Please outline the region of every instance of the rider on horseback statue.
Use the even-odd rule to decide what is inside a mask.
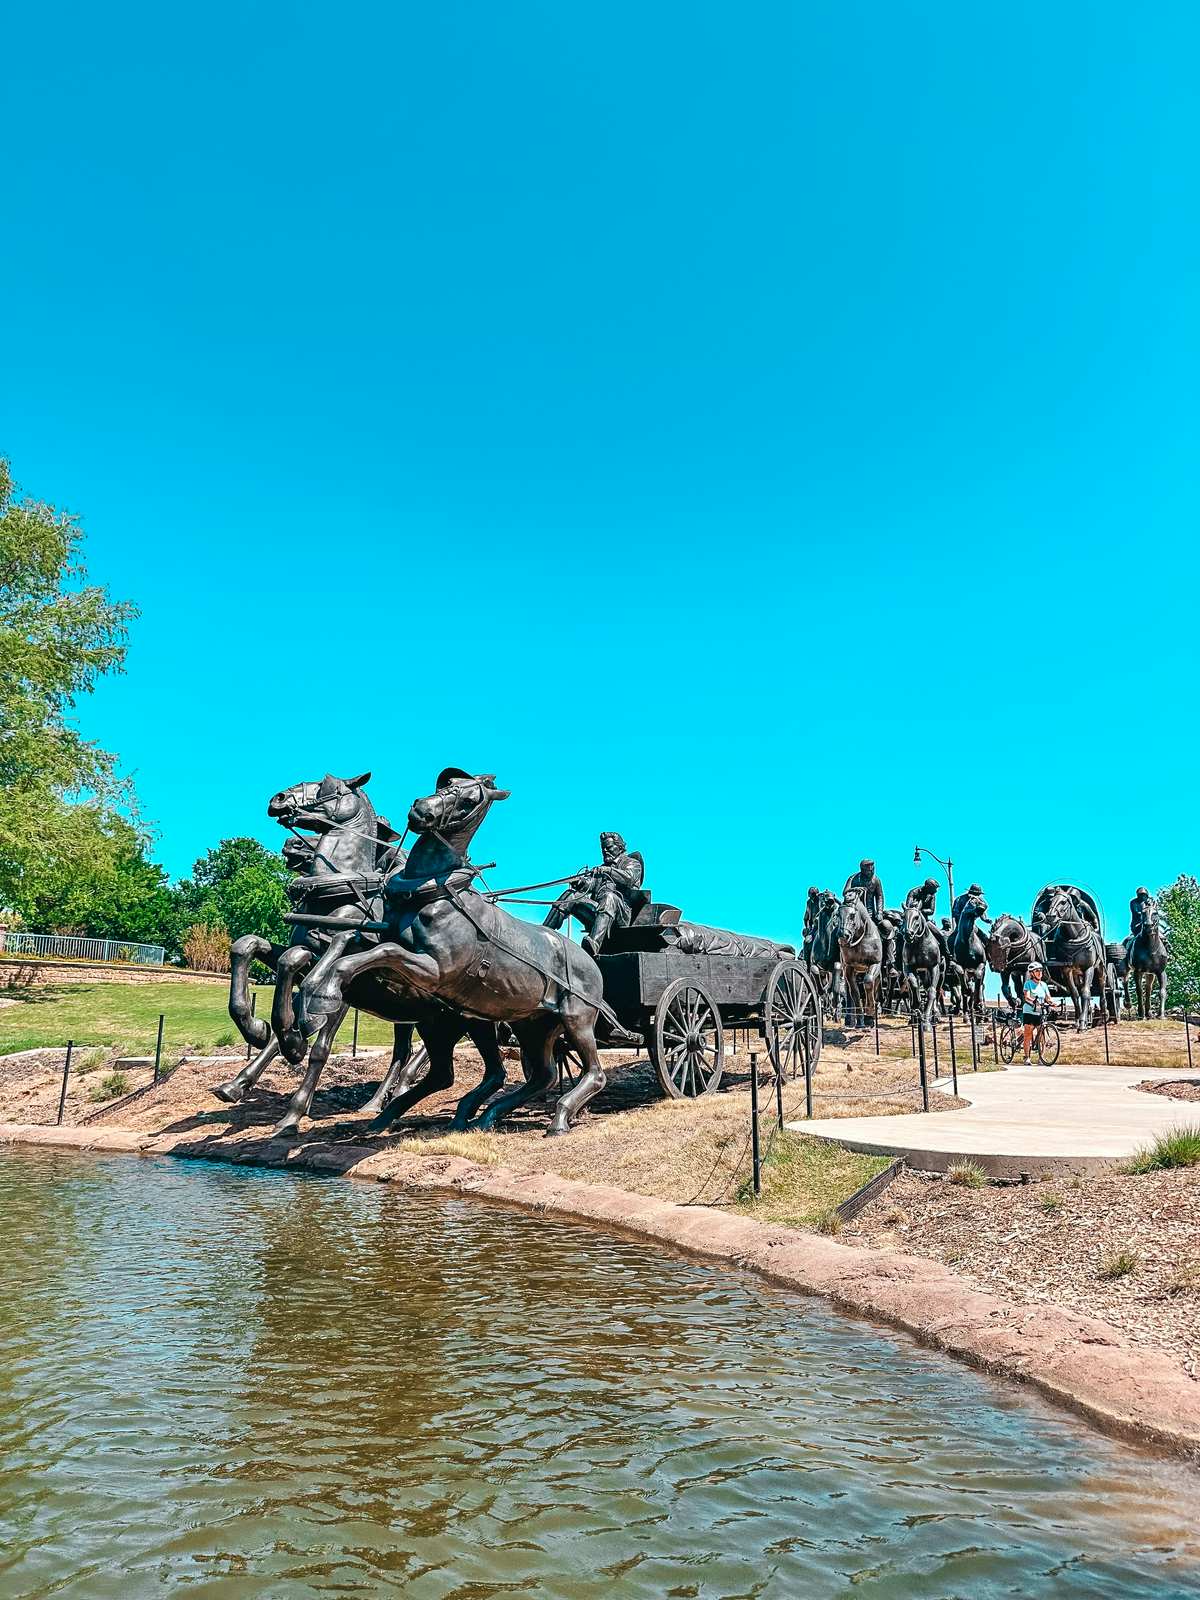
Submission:
[[[1150,913],[1157,911],[1157,904],[1154,898],[1144,886],[1139,886],[1129,904],[1130,914],[1130,938],[1135,939],[1143,932]]]

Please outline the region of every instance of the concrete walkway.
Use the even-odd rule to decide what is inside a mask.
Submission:
[[[964,1109],[911,1115],[802,1120],[789,1123],[788,1127],[862,1151],[901,1155],[918,1170],[943,1171],[958,1160],[969,1159],[994,1176],[1047,1175],[1051,1173],[1098,1171],[1118,1165],[1163,1130],[1182,1123],[1200,1124],[1200,1106],[1133,1089],[1138,1082],[1185,1078],[1183,1071],[1124,1067],[1047,1067],[1014,1065],[1001,1072],[959,1073],[959,1095],[971,1103]],[[932,1088],[949,1094],[950,1083],[945,1078]]]

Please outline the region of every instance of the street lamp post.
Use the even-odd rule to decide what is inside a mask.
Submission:
[[[943,859],[935,853],[923,847],[917,846],[914,850],[914,864],[919,866],[923,855],[928,856],[935,861],[944,869],[947,878],[950,901],[950,909],[952,914],[954,898],[953,863],[951,858]]]

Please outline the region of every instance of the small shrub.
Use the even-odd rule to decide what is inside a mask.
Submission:
[[[1178,1267],[1165,1286],[1166,1295],[1171,1297],[1200,1295],[1200,1262],[1192,1261],[1183,1263]]]
[[[91,1088],[88,1097],[91,1102],[103,1102],[118,1098],[128,1092],[128,1080],[124,1073],[114,1072],[105,1076],[99,1083]]]
[[[1132,1274],[1136,1271],[1138,1260],[1137,1254],[1125,1248],[1106,1258],[1099,1269],[1098,1276],[1103,1281],[1112,1281]]]
[[[834,1208],[830,1208],[820,1213],[815,1219],[813,1226],[818,1233],[834,1236],[841,1233],[843,1226],[843,1220],[839,1212]]]
[[[1042,1197],[1039,1203],[1042,1211],[1051,1217],[1061,1212],[1064,1203],[1061,1197],[1053,1193],[1049,1193]]]
[[[232,1028],[227,1028],[220,1033],[216,1038],[215,1042],[217,1047],[229,1046],[237,1043],[237,1036],[235,1032]]]
[[[978,1165],[970,1160],[957,1163],[947,1170],[947,1180],[951,1183],[961,1186],[976,1189],[985,1185],[986,1175]]]
[[[196,969],[217,972],[228,972],[230,968],[230,937],[227,929],[220,925],[216,926],[198,924],[189,928],[183,943],[184,954],[188,965]]]
[[[900,1206],[893,1206],[882,1217],[883,1224],[890,1227],[903,1227],[908,1226],[910,1219],[906,1210]]]
[[[86,1075],[94,1071],[106,1062],[106,1053],[102,1050],[97,1049],[91,1051],[72,1063],[72,1069],[79,1075]]]
[[[1156,1138],[1152,1144],[1138,1148],[1130,1159],[1127,1169],[1132,1174],[1142,1174],[1162,1170],[1200,1165],[1200,1125],[1182,1125],[1167,1130]]]

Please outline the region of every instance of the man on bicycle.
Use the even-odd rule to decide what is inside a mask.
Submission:
[[[1043,979],[1043,968],[1036,959],[1029,964],[1022,991],[1022,1010],[1024,1065],[1031,1065],[1031,1050],[1035,1032],[1041,1030],[1049,997],[1049,990]]]

